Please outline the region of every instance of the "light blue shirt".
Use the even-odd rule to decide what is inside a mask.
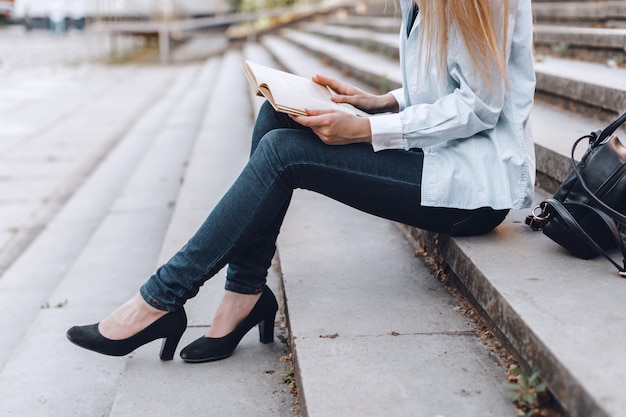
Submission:
[[[438,77],[436,56],[431,59],[428,68],[424,68],[427,59],[418,52],[420,13],[407,37],[407,26],[411,9],[411,0],[401,0],[403,23],[400,34],[400,59],[403,77],[403,88],[392,92],[400,106],[400,113],[378,115],[370,118],[373,150],[422,148],[424,155],[424,161],[421,199],[424,206],[472,209],[488,206],[495,209],[524,208],[531,206],[534,191],[535,169],[534,148],[529,120],[535,89],[535,76],[532,49],[532,13],[530,0],[511,0],[507,41],[507,57],[508,85],[503,81],[490,88],[474,67],[462,41],[454,28],[450,28],[446,77]]]

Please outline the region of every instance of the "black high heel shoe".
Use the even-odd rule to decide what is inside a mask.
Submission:
[[[273,342],[274,336],[274,324],[276,313],[278,309],[278,304],[274,295],[269,287],[265,286],[260,297],[247,317],[241,322],[237,326],[232,332],[225,336],[220,338],[201,337],[182,349],[180,356],[184,361],[194,363],[207,362],[220,360],[230,357],[241,340],[257,323],[259,327],[260,342],[266,344]]]
[[[74,326],[67,331],[67,338],[73,343],[83,348],[103,354],[113,356],[125,356],[141,346],[157,339],[163,338],[160,354],[160,359],[164,361],[172,360],[174,355],[175,350],[187,326],[187,318],[184,309],[180,308],[179,310],[167,314],[161,317],[144,329],[129,338],[118,340],[112,340],[105,337],[101,334],[98,328],[98,324],[82,326]]]

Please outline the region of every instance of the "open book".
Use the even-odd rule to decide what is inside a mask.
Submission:
[[[334,93],[330,88],[316,83],[309,79],[249,61],[245,61],[243,68],[245,74],[252,87],[257,95],[265,97],[277,111],[295,115],[306,115],[305,110],[337,109],[360,116],[368,116],[368,114],[347,103],[335,103],[330,99]]]

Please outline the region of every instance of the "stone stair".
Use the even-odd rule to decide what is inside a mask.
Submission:
[[[41,307],[48,302],[50,296],[86,244],[142,157],[164,126],[164,121],[188,88],[193,79],[192,74],[188,71],[182,71],[173,82],[171,86],[150,109],[126,132],[113,149],[77,190],[73,191],[71,197],[39,236],[4,273],[0,282],[0,295],[3,307],[1,323],[4,336],[0,343],[0,365],[5,363],[30,322],[39,312]],[[20,315],[14,315],[12,311],[19,311]]]
[[[532,233],[522,224],[527,211],[513,212],[507,222],[489,237],[457,239],[409,230],[418,240],[425,241],[428,249],[436,252],[447,265],[446,269],[458,286],[488,318],[524,366],[539,371],[559,402],[571,416],[618,416],[623,414],[624,405],[619,391],[611,389],[626,364],[618,356],[622,338],[617,329],[624,316],[617,312],[626,287],[604,260],[584,261],[572,258],[539,233]],[[623,56],[623,48],[615,47],[620,41],[622,30],[577,28],[573,27],[562,31],[562,35],[587,53],[565,59],[557,48],[549,48],[550,55],[537,56],[537,101],[533,114],[537,146],[538,178],[537,201],[547,197],[570,171],[569,149],[576,138],[606,125],[609,120],[626,109],[626,72],[618,58],[606,64],[606,55],[591,53],[601,49]],[[397,21],[396,17],[376,18],[376,26],[367,27],[367,17],[343,17],[326,22],[307,22],[298,27],[281,30],[280,36],[266,36],[261,42],[280,60],[279,48],[285,50],[287,41],[329,65],[366,83],[376,92],[401,85],[397,64],[397,47],[387,32]],[[596,2],[582,8],[582,3],[551,3],[544,6],[553,7],[567,17],[567,10],[613,10],[612,19],[621,19],[623,2]],[[325,71],[324,66],[297,65],[303,58],[292,59],[294,52],[290,49],[281,63],[286,69],[306,75]],[[563,38],[549,38],[546,34],[559,32],[543,18],[535,33],[542,44],[559,44]],[[576,43],[575,39],[594,36],[596,41]],[[306,380],[302,389],[305,403],[309,404]],[[288,279],[285,275],[286,293],[290,293]],[[327,398],[332,395],[331,389],[322,393]],[[301,351],[296,341],[296,355]]]
[[[122,359],[96,355],[68,344],[64,333],[72,324],[94,322],[132,295],[160,262],[167,258],[191,233],[232,181],[247,159],[248,143],[253,120],[247,93],[248,87],[241,71],[242,55],[235,50],[199,65],[181,67],[176,80],[135,123],[44,230],[2,277],[0,285],[2,304],[2,338],[0,384],[0,416],[27,416],[145,415],[152,405],[160,415],[198,414],[249,415],[264,410],[273,415],[289,416],[293,397],[281,378],[289,366],[279,359],[287,352],[280,342],[257,349],[246,349],[246,344],[258,345],[252,333],[242,342],[240,355],[248,360],[224,362],[216,367],[177,367],[172,375],[173,364],[157,361],[158,345],[149,345]],[[224,277],[217,277],[208,286],[215,288],[188,305],[189,327],[187,341],[204,333],[219,296]],[[247,380],[255,380],[254,386],[246,391],[247,399],[233,403],[229,394]],[[133,380],[146,377],[141,358],[147,356],[150,375],[146,384],[135,385]],[[193,399],[206,398],[207,384],[211,380],[216,397],[206,402]],[[274,272],[269,283],[280,293],[278,275]],[[232,123],[232,114],[238,114],[242,123]]]
[[[35,317],[26,317],[24,308],[10,300],[2,306],[7,309],[2,316],[8,320],[23,316],[34,320],[27,326],[24,336],[11,351],[0,377],[1,406],[4,415],[19,415],[24,404],[33,404],[32,415],[62,415],[67,412],[67,393],[74,393],[76,414],[103,414],[117,386],[116,381],[123,368],[123,362],[97,361],[92,364],[87,356],[81,366],[80,355],[67,355],[63,333],[69,322],[92,321],[85,313],[101,315],[137,287],[137,280],[152,272],[178,190],[186,159],[194,138],[208,88],[191,93],[191,84],[202,80],[201,74],[181,73],[182,85],[174,84],[170,93],[142,120],[109,156],[99,170],[55,219],[55,223],[40,236],[37,243],[49,237],[51,241],[44,253],[54,259],[62,258],[67,269],[62,272],[61,280],[44,296],[47,301],[29,305]],[[21,287],[26,277],[36,280],[49,278],[47,274],[22,271],[16,263],[14,273]],[[63,253],[66,245],[59,238],[67,235],[74,250],[71,254]],[[48,375],[65,375],[63,384],[51,384]],[[40,262],[39,244],[30,246],[36,262]],[[88,381],[92,381],[90,401],[82,401],[89,389]],[[25,294],[21,288],[11,288],[4,296],[11,297],[11,291]],[[91,216],[87,225],[76,213]],[[2,283],[7,286],[12,283],[3,277]],[[17,375],[30,375],[36,378],[24,378]],[[38,343],[43,337],[48,343]]]
[[[393,223],[358,212],[331,200],[297,189],[277,243],[286,303],[288,324],[295,365],[301,411],[304,416],[407,416],[460,415],[512,416],[517,412],[506,396],[510,388],[503,372],[481,343],[476,330],[467,319],[457,312],[460,307],[414,253],[415,248]],[[262,56],[261,46],[289,71],[306,76],[321,72],[334,77],[345,77],[340,68],[325,66],[323,62],[280,37],[266,35],[259,46],[247,45],[246,55],[253,59]],[[367,84],[355,79],[354,83],[365,88]]]
[[[619,354],[624,338],[618,329],[625,318],[618,310],[626,287],[604,260],[584,261],[572,258],[539,233],[532,233],[522,224],[527,211],[514,212],[504,225],[487,237],[457,239],[410,230],[418,239],[426,241],[427,248],[436,252],[458,286],[488,318],[522,363],[539,371],[560,403],[571,416],[623,416],[624,400],[618,389],[611,389],[626,365]],[[537,57],[537,101],[533,114],[533,122],[536,135],[539,182],[537,201],[549,195],[570,171],[569,149],[574,139],[605,125],[607,120],[626,109],[626,72],[618,58],[606,65],[606,55],[592,54],[601,48],[623,57],[623,47],[619,47],[622,29],[565,28],[552,26],[547,10],[556,10],[554,17],[577,16],[571,21],[622,19],[624,2],[584,2],[573,3],[543,2],[534,6],[541,25],[536,28],[538,43],[557,45],[565,39],[582,50],[579,55],[565,60],[557,48],[551,47],[541,52],[554,55]],[[395,68],[396,46],[388,41],[379,19],[376,26],[368,28],[361,17],[339,25],[340,19],[333,21],[333,27],[316,22],[282,31],[282,37],[329,63],[372,85],[374,90],[399,86],[399,74]],[[547,36],[559,32],[559,38]]]
[[[555,1],[548,0],[536,2],[533,7],[535,18],[538,23],[548,22],[559,25],[597,26],[614,27],[625,27],[626,19],[626,6],[623,1],[597,1],[593,0],[585,1]]]
[[[282,380],[290,372],[284,343],[259,345],[254,331],[245,337],[232,360],[198,365],[157,361],[158,344],[148,344],[125,358],[104,357],[76,348],[65,340],[64,331],[73,324],[95,322],[132,294],[152,272],[186,241],[246,163],[253,117],[262,100],[253,98],[239,67],[245,58],[307,76],[323,73],[348,80],[369,91],[385,91],[400,85],[396,44],[399,10],[377,6],[311,19],[232,49],[197,65],[182,65],[175,81],[162,92],[76,190],[42,232],[0,278],[0,416],[182,415],[259,416],[514,416],[517,412],[506,396],[510,384],[457,301],[414,253],[422,243],[462,294],[485,316],[496,334],[527,370],[537,369],[562,407],[572,417],[620,417],[626,406],[618,381],[626,369],[621,353],[626,315],[621,307],[626,287],[604,260],[583,261],[571,257],[546,238],[522,225],[528,210],[513,212],[502,226],[486,237],[459,238],[430,234],[374,218],[306,192],[297,192],[279,239],[279,249],[269,282],[283,302],[279,335],[288,324],[299,404]],[[618,52],[623,2],[535,2],[538,42],[545,46],[537,63],[537,102],[533,112],[538,168],[537,202],[549,195],[569,172],[568,152],[573,140],[602,126],[618,112],[626,110],[626,72],[618,58],[609,68],[605,61]],[[206,283],[199,296],[188,302],[189,327],[180,346],[205,333],[225,279],[221,274]],[[566,41],[580,50],[567,58],[554,46]],[[570,28],[571,22],[602,22],[604,29]],[[600,48],[611,52],[594,54]]]

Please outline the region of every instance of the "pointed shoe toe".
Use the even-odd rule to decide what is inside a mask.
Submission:
[[[181,358],[185,361],[191,363],[211,362],[227,358],[231,356],[243,337],[255,326],[258,325],[259,331],[260,341],[265,344],[273,342],[274,334],[274,323],[276,314],[278,310],[278,304],[274,295],[266,285],[261,296],[247,317],[230,333],[220,338],[200,337],[183,349],[180,354]]]
[[[161,360],[169,360],[173,359],[175,350],[186,328],[187,322],[185,311],[182,308],[176,311],[166,314],[144,329],[129,338],[117,340],[108,339],[99,332],[98,323],[84,326],[75,326],[69,329],[66,334],[69,341],[82,348],[106,355],[113,356],[122,356],[127,355],[141,346],[157,339],[164,339],[161,347],[160,356]]]
[[[183,360],[190,363],[196,363],[216,361],[230,357],[233,353],[238,341],[231,340],[232,333],[222,338],[215,338],[201,337],[197,339],[182,350],[181,349],[180,355]]]
[[[117,343],[121,341],[112,340],[105,337],[101,334],[98,328],[98,323],[94,324],[81,326],[75,326],[69,329],[66,334],[68,340],[76,345],[85,349],[112,356],[122,356],[126,354],[123,344]]]

